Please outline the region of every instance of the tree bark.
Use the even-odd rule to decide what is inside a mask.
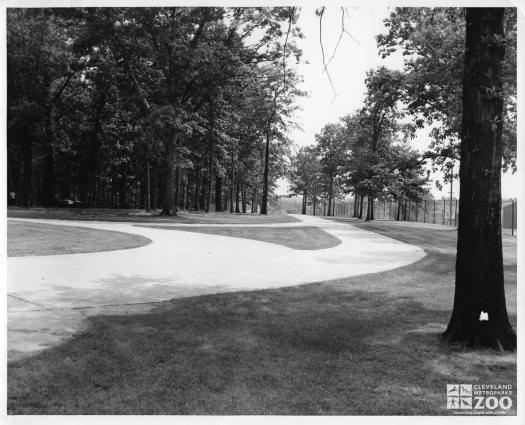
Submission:
[[[215,180],[215,211],[220,212],[222,212],[222,177],[218,175],[216,175]]]
[[[208,187],[207,180],[207,176],[205,172],[205,170],[203,170],[202,182],[200,194],[200,202],[199,206],[200,210],[204,210],[205,212],[206,204],[206,188]]]
[[[165,166],[166,170],[165,189],[163,199],[163,208],[160,215],[175,216],[177,215],[175,204],[175,194],[176,164],[176,147],[178,136],[177,135],[168,142],[166,147]]]
[[[454,305],[451,318],[443,339],[450,343],[463,343],[470,347],[488,347],[503,350],[516,350],[516,334],[509,322],[505,299],[501,228],[501,168],[503,147],[502,142],[502,123],[503,101],[501,93],[501,83],[502,64],[505,52],[504,44],[500,41],[503,36],[504,8],[466,8],[466,47],[463,83],[461,148],[460,161],[460,185],[461,197],[458,233]]]
[[[366,220],[364,221],[369,221],[374,220],[374,199],[373,195],[369,194],[368,195],[367,207],[367,211]]]
[[[23,189],[21,198],[21,202],[22,206],[29,208],[32,204],[32,184],[33,162],[33,150],[32,137],[28,133],[28,137],[23,142],[23,183],[22,185]]]
[[[364,195],[360,195],[359,208],[359,214],[358,218],[361,219],[362,219],[363,215],[363,207]]]
[[[155,169],[153,187],[153,210],[156,210],[157,208],[157,201],[158,195],[157,190],[158,192],[157,181],[157,176],[158,172],[157,169]]]
[[[270,138],[270,128],[268,128],[266,136],[265,157],[264,166],[263,185],[263,189],[261,203],[261,208],[260,213],[265,215],[268,213],[267,208],[268,201],[269,179],[269,160]],[[267,126],[270,127],[270,125]]]
[[[329,179],[329,185],[328,204],[328,212],[327,216],[331,216],[332,214],[331,209],[332,211],[332,200],[333,182],[333,176],[332,172],[330,172]]]
[[[177,165],[175,171],[175,192],[174,199],[175,211],[178,212],[180,204],[180,187],[181,183],[180,178],[181,170],[180,166]]]
[[[208,168],[207,189],[207,193],[205,211],[207,214],[210,210],[211,202],[212,197],[211,196],[212,183],[213,167],[213,143],[214,121],[214,117],[213,108],[210,104],[210,125],[208,143]]]
[[[243,182],[242,191],[242,213],[246,213],[247,207],[247,191],[245,186]]]
[[[150,174],[150,167],[149,160],[147,160],[146,163],[146,174],[145,195],[145,209],[148,213],[151,209],[151,200],[150,187],[151,183]]]
[[[195,182],[194,203],[193,208],[195,211],[199,210],[200,204],[200,175],[199,168],[197,165],[195,168]]]
[[[44,121],[45,149],[44,169],[44,173],[42,182],[43,186],[43,195],[42,204],[46,207],[54,206],[55,202],[55,188],[56,180],[54,158],[54,138],[52,124],[52,105],[50,103],[46,105],[46,111]]]
[[[240,190],[238,180],[236,183],[235,203],[235,213],[240,213]]]

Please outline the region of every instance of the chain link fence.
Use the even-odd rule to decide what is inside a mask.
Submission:
[[[408,221],[426,223],[448,226],[457,226],[459,222],[459,199],[448,199],[421,201],[409,201],[401,202],[384,200],[380,201],[374,201],[374,220],[389,220]],[[311,203],[306,206],[306,215],[330,216],[349,218],[355,217],[355,212],[359,218],[359,212],[362,211],[361,218],[366,218],[367,206],[367,199],[363,200],[362,209],[358,203],[358,208],[354,212],[354,201],[336,201],[331,204],[332,212],[328,215],[328,202],[322,198],[316,205],[315,214]],[[503,199],[501,215],[502,223],[502,231],[511,235],[517,235],[517,200],[511,199]],[[281,212],[293,214],[302,214],[302,197],[280,198],[278,206]]]

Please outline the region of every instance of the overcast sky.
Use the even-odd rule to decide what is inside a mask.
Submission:
[[[298,100],[303,110],[297,113],[297,119],[303,129],[291,131],[292,139],[299,145],[313,144],[315,135],[325,124],[338,121],[340,117],[349,114],[362,107],[365,89],[365,75],[368,70],[382,65],[396,69],[402,69],[403,65],[402,54],[394,54],[383,60],[379,55],[375,35],[386,32],[383,22],[393,8],[364,8],[348,7],[345,14],[345,28],[352,35],[344,34],[336,53],[328,68],[335,90],[335,95],[326,73],[323,72],[322,54],[319,39],[319,19],[315,14],[315,7],[302,7],[299,23],[305,38],[298,42],[303,51],[305,64],[299,65],[298,71],[304,78],[303,89],[309,92],[311,96]],[[332,55],[341,31],[341,9],[337,7],[326,7],[322,24],[322,38],[327,62]],[[508,175],[503,177],[503,198],[517,196],[517,177]],[[428,130],[423,130],[412,143],[413,147],[421,151],[426,149],[429,141]],[[436,198],[449,197],[450,185],[441,193],[432,182],[430,188]],[[459,196],[457,179],[454,183],[454,196]],[[433,178],[441,178],[437,174]],[[283,187],[279,192],[284,193]]]

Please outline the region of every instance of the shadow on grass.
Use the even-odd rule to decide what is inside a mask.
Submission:
[[[442,241],[428,247],[428,255],[414,264],[386,272],[288,288],[204,296],[173,300],[145,314],[95,316],[89,319],[90,328],[62,345],[8,365],[8,412],[12,414],[218,414],[371,415],[446,415],[446,383],[511,384],[516,389],[516,354],[501,354],[491,351],[472,351],[440,345],[439,338],[448,321],[452,304],[454,268],[453,240],[444,235]],[[431,234],[422,231],[420,243],[430,239]],[[516,396],[514,391],[512,408],[507,413],[515,414]]]
[[[316,250],[330,248],[341,244],[341,240],[317,227],[313,226],[289,227],[241,227],[177,227],[156,225],[156,226],[139,225],[139,227],[191,232],[247,239],[276,244],[298,250]]]
[[[458,358],[458,353],[438,344],[439,324],[446,323],[448,311],[429,310],[409,297],[393,297],[381,292],[366,293],[335,282],[275,290],[215,295],[176,300],[150,313],[130,316],[97,316],[90,319],[90,329],[64,344],[27,359],[10,363],[8,371],[9,400],[8,409],[11,414],[343,414],[351,415],[444,414],[445,384],[458,381],[466,382],[515,383],[515,362],[492,353],[486,354],[498,370],[478,366],[481,362]]]

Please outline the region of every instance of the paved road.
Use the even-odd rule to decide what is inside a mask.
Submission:
[[[83,328],[84,317],[94,314],[144,311],[151,308],[153,303],[173,298],[231,291],[281,287],[383,271],[409,264],[422,258],[425,254],[421,249],[383,236],[348,225],[309,216],[297,216],[302,222],[243,226],[283,227],[296,226],[316,226],[340,239],[342,244],[332,248],[312,251],[291,249],[279,245],[244,239],[180,231],[138,227],[131,223],[96,222],[49,220],[26,220],[33,222],[120,231],[142,235],[152,240],[150,244],[138,248],[94,253],[8,258],[8,348],[11,359],[54,344]],[[173,227],[195,226],[174,224]]]

